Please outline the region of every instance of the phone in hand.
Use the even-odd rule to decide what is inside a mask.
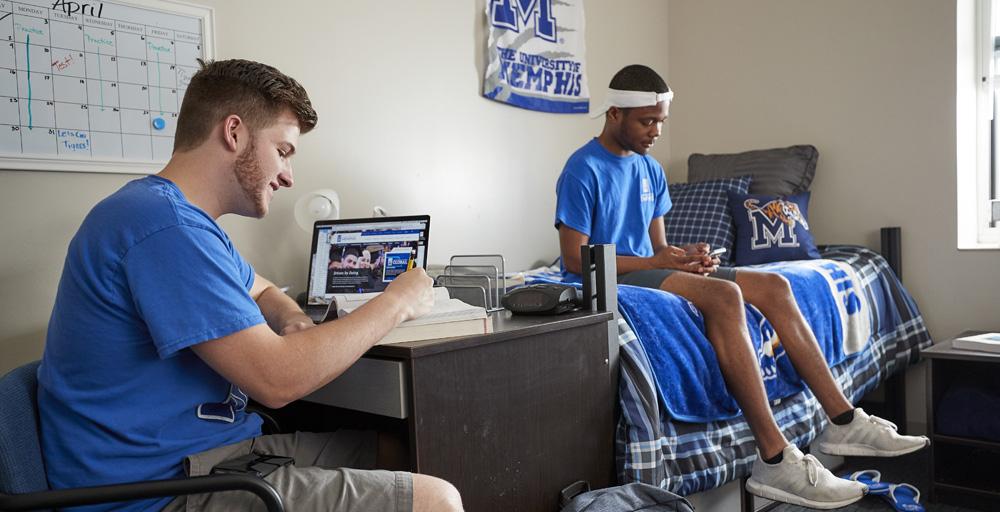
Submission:
[[[710,251],[708,254],[708,257],[713,259],[726,252],[726,248],[720,247]],[[710,273],[706,272],[702,274],[706,276]]]

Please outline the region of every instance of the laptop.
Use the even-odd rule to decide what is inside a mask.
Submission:
[[[313,228],[305,312],[317,323],[327,320],[335,295],[382,292],[399,274],[417,266],[426,268],[430,218],[428,214],[419,216],[382,217],[317,221]]]

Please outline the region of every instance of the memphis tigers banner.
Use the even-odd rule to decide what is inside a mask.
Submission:
[[[584,57],[585,52],[583,0],[486,0],[486,13],[489,30],[488,47],[488,62],[484,83],[484,97],[531,110],[556,113],[589,113],[589,92],[587,87]]]

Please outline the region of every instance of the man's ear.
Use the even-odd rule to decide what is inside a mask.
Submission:
[[[232,114],[223,119],[223,130],[222,134],[224,143],[228,149],[235,152],[239,151],[239,143],[242,138],[246,137],[246,125],[238,115]]]
[[[623,115],[623,111],[618,107],[612,106],[608,108],[606,115],[606,120],[614,122],[620,122]]]

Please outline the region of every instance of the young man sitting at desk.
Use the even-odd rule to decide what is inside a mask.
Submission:
[[[819,450],[837,455],[897,456],[927,447],[927,437],[899,435],[892,424],[854,408],[833,379],[812,332],[801,313],[786,279],[778,274],[718,267],[718,259],[710,255],[706,243],[680,248],[667,245],[663,217],[671,206],[663,168],[647,153],[661,133],[673,94],[659,75],[647,66],[633,65],[621,69],[611,81],[602,133],[571,155],[558,181],[555,225],[559,232],[564,275],[581,273],[580,245],[615,243],[619,283],[664,290],[689,299],[704,315],[706,334],[714,350],[728,388],[744,412],[760,451],[747,487],[752,493],[771,499],[818,508],[837,508],[862,498],[866,490],[863,484],[835,477],[810,455],[804,455],[785,439],[770,410],[758,362],[747,331],[744,301],[754,304],[772,324],[792,362],[831,419],[830,426],[818,437]]]
[[[191,80],[179,114],[173,156],[161,173],[132,181],[93,208],[71,241],[56,299],[39,374],[39,406],[44,462],[52,488],[99,485],[123,482],[208,474],[217,463],[253,452],[290,456],[296,461],[266,476],[290,510],[461,511],[461,499],[453,485],[434,477],[375,469],[376,436],[361,432],[307,433],[261,436],[261,418],[244,410],[248,396],[275,409],[306,395],[336,378],[399,322],[427,313],[433,302],[431,279],[419,268],[398,277],[383,294],[344,319],[314,326],[295,303],[244,261],[216,220],[227,213],[260,218],[268,212],[269,202],[279,188],[293,186],[291,160],[301,135],[315,127],[317,116],[302,85],[270,66],[243,60],[208,62]],[[254,495],[243,491],[127,503],[127,510],[247,510],[263,508]]]

